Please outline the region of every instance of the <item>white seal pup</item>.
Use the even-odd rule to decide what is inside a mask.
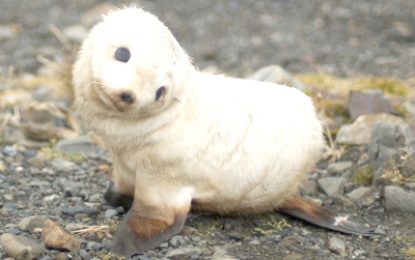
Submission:
[[[105,197],[112,204],[125,203],[132,207],[114,237],[112,249],[115,253],[129,256],[157,246],[172,235],[181,232],[189,209],[220,214],[259,213],[278,210],[321,226],[348,233],[372,235],[373,231],[361,225],[339,218],[322,208],[304,200],[297,196],[298,189],[307,173],[319,158],[324,143],[321,124],[317,118],[311,99],[300,91],[283,85],[211,75],[196,70],[185,52],[165,25],[155,16],[139,8],[127,8],[111,12],[93,28],[83,44],[73,72],[76,104],[86,124],[102,136],[110,151],[113,162],[112,183]],[[131,206],[128,202],[128,198],[133,198]]]

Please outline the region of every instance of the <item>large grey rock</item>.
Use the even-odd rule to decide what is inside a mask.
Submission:
[[[347,197],[354,201],[359,201],[364,199],[371,194],[372,194],[373,190],[373,188],[371,187],[367,187],[363,186],[355,189],[348,193],[347,192]]]
[[[255,72],[253,75],[249,76],[250,79],[252,79],[260,81],[272,82],[274,83],[281,84],[289,86],[294,87],[303,91],[304,91],[305,88],[303,84],[292,77],[292,75],[281,67],[277,65],[270,65],[265,67],[264,67]]]
[[[342,173],[346,171],[351,169],[353,165],[354,164],[350,161],[341,161],[343,162],[338,162],[332,163],[328,165],[327,169],[330,174],[337,174]]]
[[[39,258],[43,254],[45,249],[43,245],[23,236],[19,236],[6,233],[0,236],[0,242],[2,246],[4,250],[8,256],[12,257],[18,260],[30,260]]]
[[[394,211],[398,210],[398,211],[415,213],[415,192],[413,191],[406,191],[402,188],[397,186],[393,186],[391,185],[385,187],[384,198],[384,202],[386,210],[390,211]]]
[[[80,136],[73,138],[60,140],[55,146],[54,149],[58,151],[62,152],[66,154],[84,154],[90,156],[95,156],[103,152],[92,140],[89,136]]]
[[[391,124],[403,124],[405,123],[404,119],[399,117],[388,114],[369,114],[360,116],[351,124],[347,124],[342,126],[339,130],[336,136],[336,143],[355,145],[370,144],[373,129],[376,124],[381,122]]]
[[[414,120],[415,118],[415,98],[411,98],[413,99],[408,100],[403,103],[403,106],[408,113],[409,113],[412,120]]]
[[[361,115],[368,114],[385,113],[389,113],[393,111],[393,109],[390,103],[384,96],[383,91],[376,89],[366,89],[368,90],[355,91],[351,91],[349,99],[348,110],[351,117],[355,119]]]
[[[402,178],[415,176],[415,126],[404,123],[397,124],[379,123],[374,127],[371,138],[369,149],[370,165],[373,171],[373,182],[376,184],[390,184],[396,181],[400,181]]]
[[[345,182],[345,178],[341,177],[325,177],[318,180],[319,187],[323,190],[323,192],[329,196],[332,196],[337,194],[341,192],[344,186]]]

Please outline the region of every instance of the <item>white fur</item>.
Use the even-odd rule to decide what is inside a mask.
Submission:
[[[181,204],[176,198],[191,196],[199,208],[221,213],[270,210],[276,208],[286,199],[294,195],[306,173],[318,159],[323,145],[322,130],[310,98],[299,90],[280,85],[211,75],[196,71],[191,64],[189,59],[167,28],[154,16],[138,8],[128,8],[108,14],[103,22],[94,27],[84,44],[74,70],[74,81],[77,104],[86,123],[103,137],[112,153],[115,178],[123,181],[125,185],[133,186],[139,183],[141,188],[151,187],[152,194],[166,200],[171,205]],[[130,90],[136,95],[137,101],[125,111],[120,111],[105,102],[103,96],[111,96],[118,90]],[[116,47],[127,47],[132,51],[129,63],[121,63],[112,58]],[[155,93],[160,86],[167,86],[167,93],[163,102],[154,101]]]

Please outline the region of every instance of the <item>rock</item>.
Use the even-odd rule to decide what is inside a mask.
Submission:
[[[393,186],[391,185],[385,187],[384,196],[384,202],[386,210],[390,211],[394,211],[398,210],[399,211],[406,212],[415,213],[415,192],[413,191],[406,191],[402,188],[397,186]]]
[[[9,25],[5,25],[1,24],[0,27],[0,40],[9,39],[16,37],[18,33],[17,27],[14,27]]]
[[[107,218],[112,218],[112,217],[117,215],[118,214],[117,210],[113,209],[107,209],[105,212],[104,217]]]
[[[42,187],[49,186],[50,184],[50,182],[46,181],[32,180],[34,181],[29,182],[29,186],[34,187]]]
[[[52,195],[47,196],[43,198],[43,201],[47,202],[51,202],[56,200],[60,198],[60,196],[56,194],[52,194]]]
[[[345,255],[346,251],[346,246],[343,240],[340,239],[336,237],[331,237],[328,241],[327,246],[329,250],[333,252],[341,255]]]
[[[331,196],[335,195],[342,192],[343,187],[345,182],[345,178],[341,177],[325,177],[318,180],[319,187],[321,188],[326,195]]]
[[[169,239],[169,243],[171,246],[176,248],[182,245],[185,245],[186,243],[186,241],[185,237],[184,237],[180,235],[176,235],[174,236]]]
[[[73,25],[63,29],[63,34],[70,40],[79,43],[83,41],[87,36],[88,34],[88,30],[84,27],[81,25]]]
[[[78,154],[80,153],[85,154],[89,156],[95,156],[101,152],[103,151],[97,147],[89,136],[79,136],[81,137],[77,137],[68,139],[63,139],[58,142],[54,147],[55,150],[62,152],[66,154]]]
[[[392,107],[388,100],[384,96],[383,91],[376,89],[366,89],[368,90],[355,91],[351,91],[349,98],[348,109],[350,116],[354,119],[362,115],[366,114],[389,113],[393,111]]]
[[[80,191],[80,190],[84,188],[84,183],[70,180],[63,178],[59,180],[59,184],[66,193],[74,194],[78,194]],[[61,171],[64,172],[66,171]]]
[[[369,144],[371,139],[372,132],[375,125],[380,122],[394,124],[402,124],[405,122],[402,118],[388,114],[369,114],[360,116],[351,124],[347,124],[342,126],[339,130],[336,136],[336,143],[345,144],[356,145]]]
[[[80,251],[80,241],[77,237],[70,233],[57,223],[49,219],[45,221],[43,228],[43,240],[47,248],[62,250],[75,251]]]
[[[84,205],[82,204],[84,203],[78,203],[77,205],[70,207],[66,207],[62,208],[62,214],[72,216],[72,217],[78,214],[85,214],[89,216],[94,216],[98,214],[99,212],[99,211],[93,208],[88,207]]]
[[[397,181],[402,181],[403,178],[410,178],[415,176],[415,125],[410,125],[405,123],[395,124],[379,123],[373,129],[371,141],[369,147],[369,151],[370,165],[373,171],[373,184],[390,184]]]
[[[269,65],[271,66],[267,66],[260,69],[252,75],[247,78],[251,79],[261,81],[271,82],[279,84],[281,84],[289,86],[294,87],[301,90],[303,92],[305,88],[303,84],[292,77],[290,73],[289,73],[281,67],[277,65]]]
[[[412,120],[414,120],[415,118],[415,98],[412,98],[412,99],[405,101],[403,104],[404,109],[409,113]]]
[[[355,189],[347,194],[347,197],[354,201],[359,201],[364,199],[371,194],[372,194],[373,190],[373,188],[371,187],[359,187]]]
[[[184,247],[182,248],[174,249],[168,252],[165,256],[166,258],[174,260],[186,260],[192,258],[196,259],[201,252],[201,250],[195,247]]]
[[[245,238],[244,234],[241,234],[243,233],[232,231],[234,232],[230,231],[232,232],[228,232],[227,235],[230,239],[237,241],[241,241]]]
[[[4,172],[6,169],[6,167],[3,161],[0,161],[0,172]]]
[[[39,103],[31,103],[21,107],[20,111],[21,117],[19,126],[27,138],[38,141],[49,141],[50,139],[57,138],[59,139],[64,138],[74,137],[78,135],[79,127],[68,111],[54,104],[46,102],[41,102]]]
[[[74,162],[59,158],[55,159],[53,159],[50,163],[54,170],[62,172],[69,172],[75,170],[77,166],[76,165]]]
[[[339,174],[345,172],[346,170],[350,170],[352,168],[353,164],[351,161],[341,161],[343,162],[338,162],[329,164],[327,168],[327,169],[330,174]]]
[[[309,195],[310,196],[319,194],[318,187],[315,181],[311,180],[305,180],[302,184],[301,188],[301,192],[305,195]]]
[[[0,236],[0,242],[3,248],[7,255],[15,259],[20,260],[24,260],[37,259],[43,254],[45,249],[43,245],[23,236],[18,236],[6,233]]]
[[[2,151],[4,155],[12,157],[16,156],[18,153],[17,149],[12,146],[5,146]]]
[[[20,220],[18,226],[21,230],[33,232],[32,231],[38,228],[42,228],[46,220],[47,219],[41,216],[29,216],[31,217],[26,217]]]
[[[249,245],[257,246],[261,244],[261,242],[257,239],[256,238],[252,239],[249,243]]]

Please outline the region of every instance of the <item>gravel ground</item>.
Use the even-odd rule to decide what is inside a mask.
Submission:
[[[251,1],[247,0],[179,1],[155,0],[139,2],[142,6],[158,15],[169,26],[200,68],[212,66],[232,75],[245,76],[266,65],[279,64],[293,73],[324,72],[342,76],[368,75],[391,76],[413,82],[415,62],[415,2],[411,0],[347,1],[334,0],[292,1]],[[227,217],[191,215],[183,232],[158,248],[134,259],[360,259],[405,259],[405,249],[415,246],[413,223],[414,216],[384,211],[382,186],[375,187],[363,201],[353,202],[346,194],[358,187],[351,180],[350,173],[367,154],[367,146],[353,146],[338,160],[352,163],[347,167],[338,171],[329,170],[334,164],[323,160],[306,183],[303,194],[333,210],[386,232],[385,236],[370,239],[339,234],[311,226],[276,213],[259,216]],[[90,146],[79,148],[80,156],[66,156],[49,149],[56,146],[52,143],[41,149],[26,145],[14,145],[3,141],[0,147],[0,232],[25,236],[37,241],[41,240],[41,233],[18,225],[24,217],[43,216],[53,219],[71,231],[87,226],[108,226],[110,234],[124,213],[121,208],[110,208],[101,197],[107,185],[111,163],[105,152],[94,146],[92,155],[84,156]],[[66,51],[49,29],[50,23],[62,30],[73,25],[88,26],[80,21],[83,13],[100,2],[92,0],[81,1],[49,0],[25,1],[0,0],[0,55],[1,75],[5,75],[13,66],[16,73],[36,73],[41,67],[36,55],[42,55],[56,62],[64,59]],[[81,249],[67,253],[49,248],[40,259],[110,259],[108,252],[112,236],[104,232],[93,232],[80,236]],[[346,183],[337,196],[328,196],[320,182],[328,174],[332,177],[346,177]],[[0,259],[6,258],[5,250],[0,250]],[[117,5],[121,1],[111,1]]]
[[[328,72],[344,76],[367,74],[398,77],[404,79],[415,77],[413,69],[415,65],[415,15],[415,2],[410,0],[353,1],[327,0],[262,1],[236,0],[222,1],[218,0],[206,1],[185,0],[172,2],[167,0],[139,1],[142,6],[158,15],[169,26],[200,68],[213,65],[228,73],[236,75],[246,75],[264,66],[275,63],[295,73],[314,72]],[[35,57],[40,53],[51,55],[49,46],[60,46],[48,29],[48,24],[54,24],[61,29],[74,24],[79,24],[82,13],[98,1],[93,0],[79,1],[52,0],[26,1],[1,0],[0,22],[6,24],[16,24],[21,26],[21,34],[11,40],[1,40],[0,63],[4,66],[12,65],[22,71],[35,71],[38,66]],[[108,1],[120,5],[122,1]],[[133,1],[123,1],[129,4]]]

